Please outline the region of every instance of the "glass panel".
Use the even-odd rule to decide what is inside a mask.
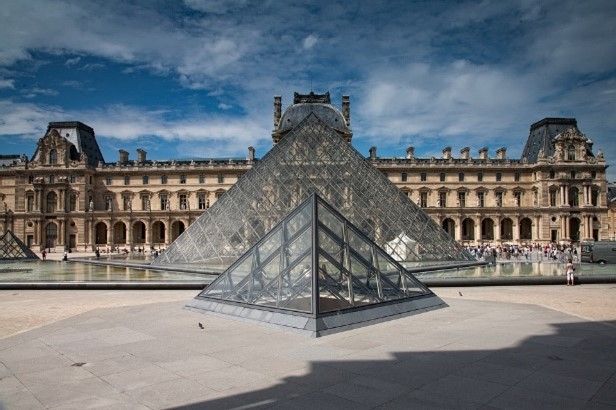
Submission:
[[[371,248],[370,244],[365,240],[357,235],[352,229],[348,229],[349,244],[351,248],[367,261],[369,264],[372,261]]]
[[[287,229],[287,237],[290,238],[292,237],[312,220],[311,215],[312,207],[310,202],[304,206],[302,210],[289,220],[286,225]]]
[[[281,242],[281,234],[282,230],[279,228],[274,231],[274,233],[258,246],[259,257],[259,261],[262,263],[266,261],[269,256],[280,248]]]
[[[312,242],[312,228],[307,229],[289,245],[286,249],[286,255],[288,259],[288,264],[290,265],[300,256],[304,254],[307,250],[311,248]]]
[[[335,234],[341,239],[343,235],[343,223],[335,216],[325,208],[323,206],[319,206],[318,215],[319,221]]]

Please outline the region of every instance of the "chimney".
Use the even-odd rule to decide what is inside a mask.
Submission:
[[[450,146],[446,146],[442,151],[442,158],[448,160],[452,158],[451,154],[451,150],[452,150]]]
[[[502,147],[498,149],[497,148],[496,155],[497,159],[506,159],[506,147]]]
[[[342,99],[342,113],[345,120],[347,126],[350,126],[350,97],[348,96],[344,96],[343,94]]]
[[[249,146],[248,148],[248,152],[247,159],[249,163],[253,162],[255,158],[255,148],[251,146]]]
[[[139,163],[143,163],[146,161],[146,157],[147,153],[146,151],[140,148],[138,149],[137,150],[137,159]]]
[[[129,157],[129,153],[126,151],[122,149],[120,149],[119,152],[119,164],[123,165],[124,164],[128,163]]]
[[[281,96],[274,96],[274,128],[278,127],[281,117]]]
[[[461,158],[466,160],[470,159],[470,149],[469,147],[465,147],[460,150],[460,152]]]
[[[413,146],[409,146],[406,150],[406,159],[414,159],[414,148]]]
[[[372,146],[369,151],[369,157],[371,160],[375,160],[377,157],[377,148],[374,146]]]
[[[486,160],[488,159],[488,148],[486,147],[482,147],[484,148],[479,149],[479,159]]]

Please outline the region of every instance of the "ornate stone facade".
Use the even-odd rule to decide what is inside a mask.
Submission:
[[[210,159],[190,161],[164,161],[148,160],[145,150],[139,150],[136,160],[130,160],[127,151],[120,150],[117,162],[104,162],[91,128],[79,122],[49,123],[48,130],[39,141],[31,161],[22,156],[0,156],[0,200],[3,205],[0,218],[0,234],[9,228],[33,249],[51,248],[85,250],[100,248],[164,248],[238,180],[256,161],[254,148],[249,147],[246,159]],[[408,147],[403,158],[380,158],[374,146],[367,159],[456,239],[470,245],[481,243],[567,243],[591,239],[610,239],[614,234],[614,216],[608,216],[606,163],[601,152],[594,155],[592,141],[579,131],[575,119],[547,118],[532,125],[522,159],[508,159],[505,147],[498,149],[495,157],[490,157],[487,147],[479,149],[478,156],[472,157],[470,147],[464,147],[454,159],[451,147],[446,147],[441,158],[415,158],[413,147]],[[283,138],[289,123],[301,120],[306,110],[319,114],[317,105],[330,105],[329,95],[296,95],[296,101],[282,114],[280,97],[274,98],[274,143]],[[341,110],[335,110],[340,124],[336,129],[346,141],[351,142],[349,97],[344,96]]]

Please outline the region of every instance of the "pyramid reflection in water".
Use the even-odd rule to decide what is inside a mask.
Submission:
[[[189,306],[197,309],[220,313],[288,328],[318,336],[427,309],[442,306],[443,302],[383,250],[317,195],[313,195],[286,217],[203,291]]]
[[[384,249],[396,260],[402,263],[433,261],[469,261],[472,257],[425,213],[347,142],[330,126],[312,113],[297,125],[265,156],[210,208],[199,217],[153,264],[158,265],[185,265],[207,271],[224,271],[299,204],[314,193],[324,198],[371,240]]]

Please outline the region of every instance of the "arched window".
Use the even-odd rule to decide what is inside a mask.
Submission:
[[[46,208],[48,213],[53,213],[56,211],[57,201],[57,197],[56,193],[52,191],[48,193],[46,200]]]
[[[51,149],[49,153],[49,164],[54,165],[52,164],[57,164],[57,153],[56,149]]]
[[[574,160],[576,159],[576,155],[575,148],[573,145],[569,145],[567,148],[567,160]]]

